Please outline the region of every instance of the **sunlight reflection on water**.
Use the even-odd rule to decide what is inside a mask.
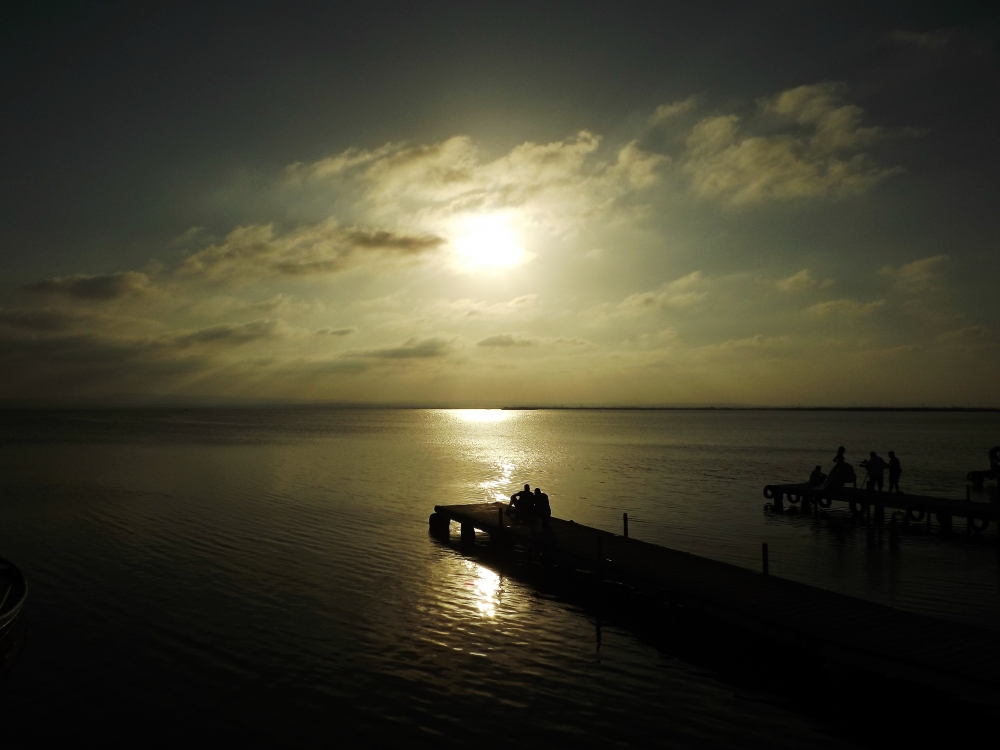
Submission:
[[[518,413],[517,412],[498,409],[454,409],[452,410],[441,410],[445,413],[455,418],[464,422],[477,423],[493,423],[506,421]]]
[[[754,569],[762,540],[771,543],[771,573],[904,608],[994,627],[998,620],[995,528],[980,539],[942,540],[936,535],[909,533],[895,546],[870,541],[846,519],[763,512],[762,484],[794,480],[846,443],[853,452],[890,445],[906,460],[906,491],[959,496],[967,469],[980,466],[1000,427],[997,415],[744,413],[349,410],[130,410],[0,414],[0,551],[22,568],[32,585],[29,644],[13,678],[5,718],[35,739],[52,714],[75,726],[115,704],[121,712],[160,724],[166,712],[187,731],[206,723],[228,733],[236,725],[278,745],[290,720],[303,732],[328,732],[333,710],[374,744],[392,734],[400,745],[433,736],[435,745],[594,746],[648,747],[650,735],[671,746],[824,746],[828,739],[788,712],[735,698],[733,691],[623,631],[596,623],[591,615],[514,575],[503,575],[428,537],[426,518],[434,504],[503,500],[527,481],[550,494],[554,515],[617,532],[626,511],[635,537]]]
[[[476,598],[476,606],[481,616],[485,619],[492,619],[496,617],[496,609],[499,604],[500,584],[500,576],[493,571],[471,560],[463,560],[466,569],[475,574],[475,578],[465,584],[474,590]]]

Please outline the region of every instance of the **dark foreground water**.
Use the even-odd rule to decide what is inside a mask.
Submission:
[[[19,564],[31,584],[26,649],[0,700],[0,738],[113,736],[140,744],[215,737],[274,745],[428,745],[817,747],[842,744],[843,735],[779,697],[758,694],[620,627],[598,626],[589,610],[427,537],[427,517],[435,503],[479,502],[510,495],[524,481],[546,489],[556,515],[617,532],[627,510],[632,536],[757,569],[762,541],[770,543],[771,573],[907,609],[1000,629],[1000,576],[994,527],[981,540],[908,533],[896,547],[871,539],[845,515],[821,519],[765,513],[761,487],[768,482],[800,480],[844,443],[854,464],[869,450],[895,450],[904,463],[903,490],[961,496],[967,470],[986,467],[986,450],[1000,441],[999,414],[727,412],[512,412],[306,409],[0,412],[0,554]]]

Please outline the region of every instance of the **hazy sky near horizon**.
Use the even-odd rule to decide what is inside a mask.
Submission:
[[[293,3],[129,4],[63,2],[5,13],[0,81],[4,104],[0,230],[0,400],[280,399],[463,404],[1000,405],[1000,182],[999,18],[988,4],[892,3],[332,3],[313,8]]]

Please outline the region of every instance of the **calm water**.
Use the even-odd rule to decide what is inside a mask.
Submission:
[[[524,481],[545,488],[556,515],[618,532],[624,510],[633,536],[757,569],[762,540],[769,542],[772,573],[911,610],[1000,628],[1000,579],[994,527],[983,540],[909,534],[895,547],[873,542],[844,516],[823,520],[765,513],[764,483],[801,480],[845,443],[852,464],[870,449],[895,449],[904,464],[903,490],[961,496],[967,470],[986,467],[986,449],[1000,442],[1000,414],[720,412],[493,412],[302,409],[298,410],[191,410],[0,413],[0,554],[17,562],[31,583],[27,645],[0,707],[4,732],[75,736],[115,733],[146,742],[196,731],[276,744],[327,744],[347,738],[370,745],[429,744],[629,746],[829,746],[841,743],[824,728],[776,702],[756,697],[621,630],[605,627],[597,650],[594,618],[574,605],[505,576],[429,538],[426,521],[434,503],[478,502],[509,495]]]

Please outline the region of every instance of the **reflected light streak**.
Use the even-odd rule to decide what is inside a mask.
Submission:
[[[498,409],[454,409],[447,412],[462,421],[473,423],[492,423],[505,421],[515,414],[515,412]]]
[[[472,561],[466,560],[465,567],[475,574],[475,579],[467,585],[473,587],[477,607],[480,614],[484,619],[493,619],[496,615],[496,609],[499,604],[500,584],[500,575]]]

